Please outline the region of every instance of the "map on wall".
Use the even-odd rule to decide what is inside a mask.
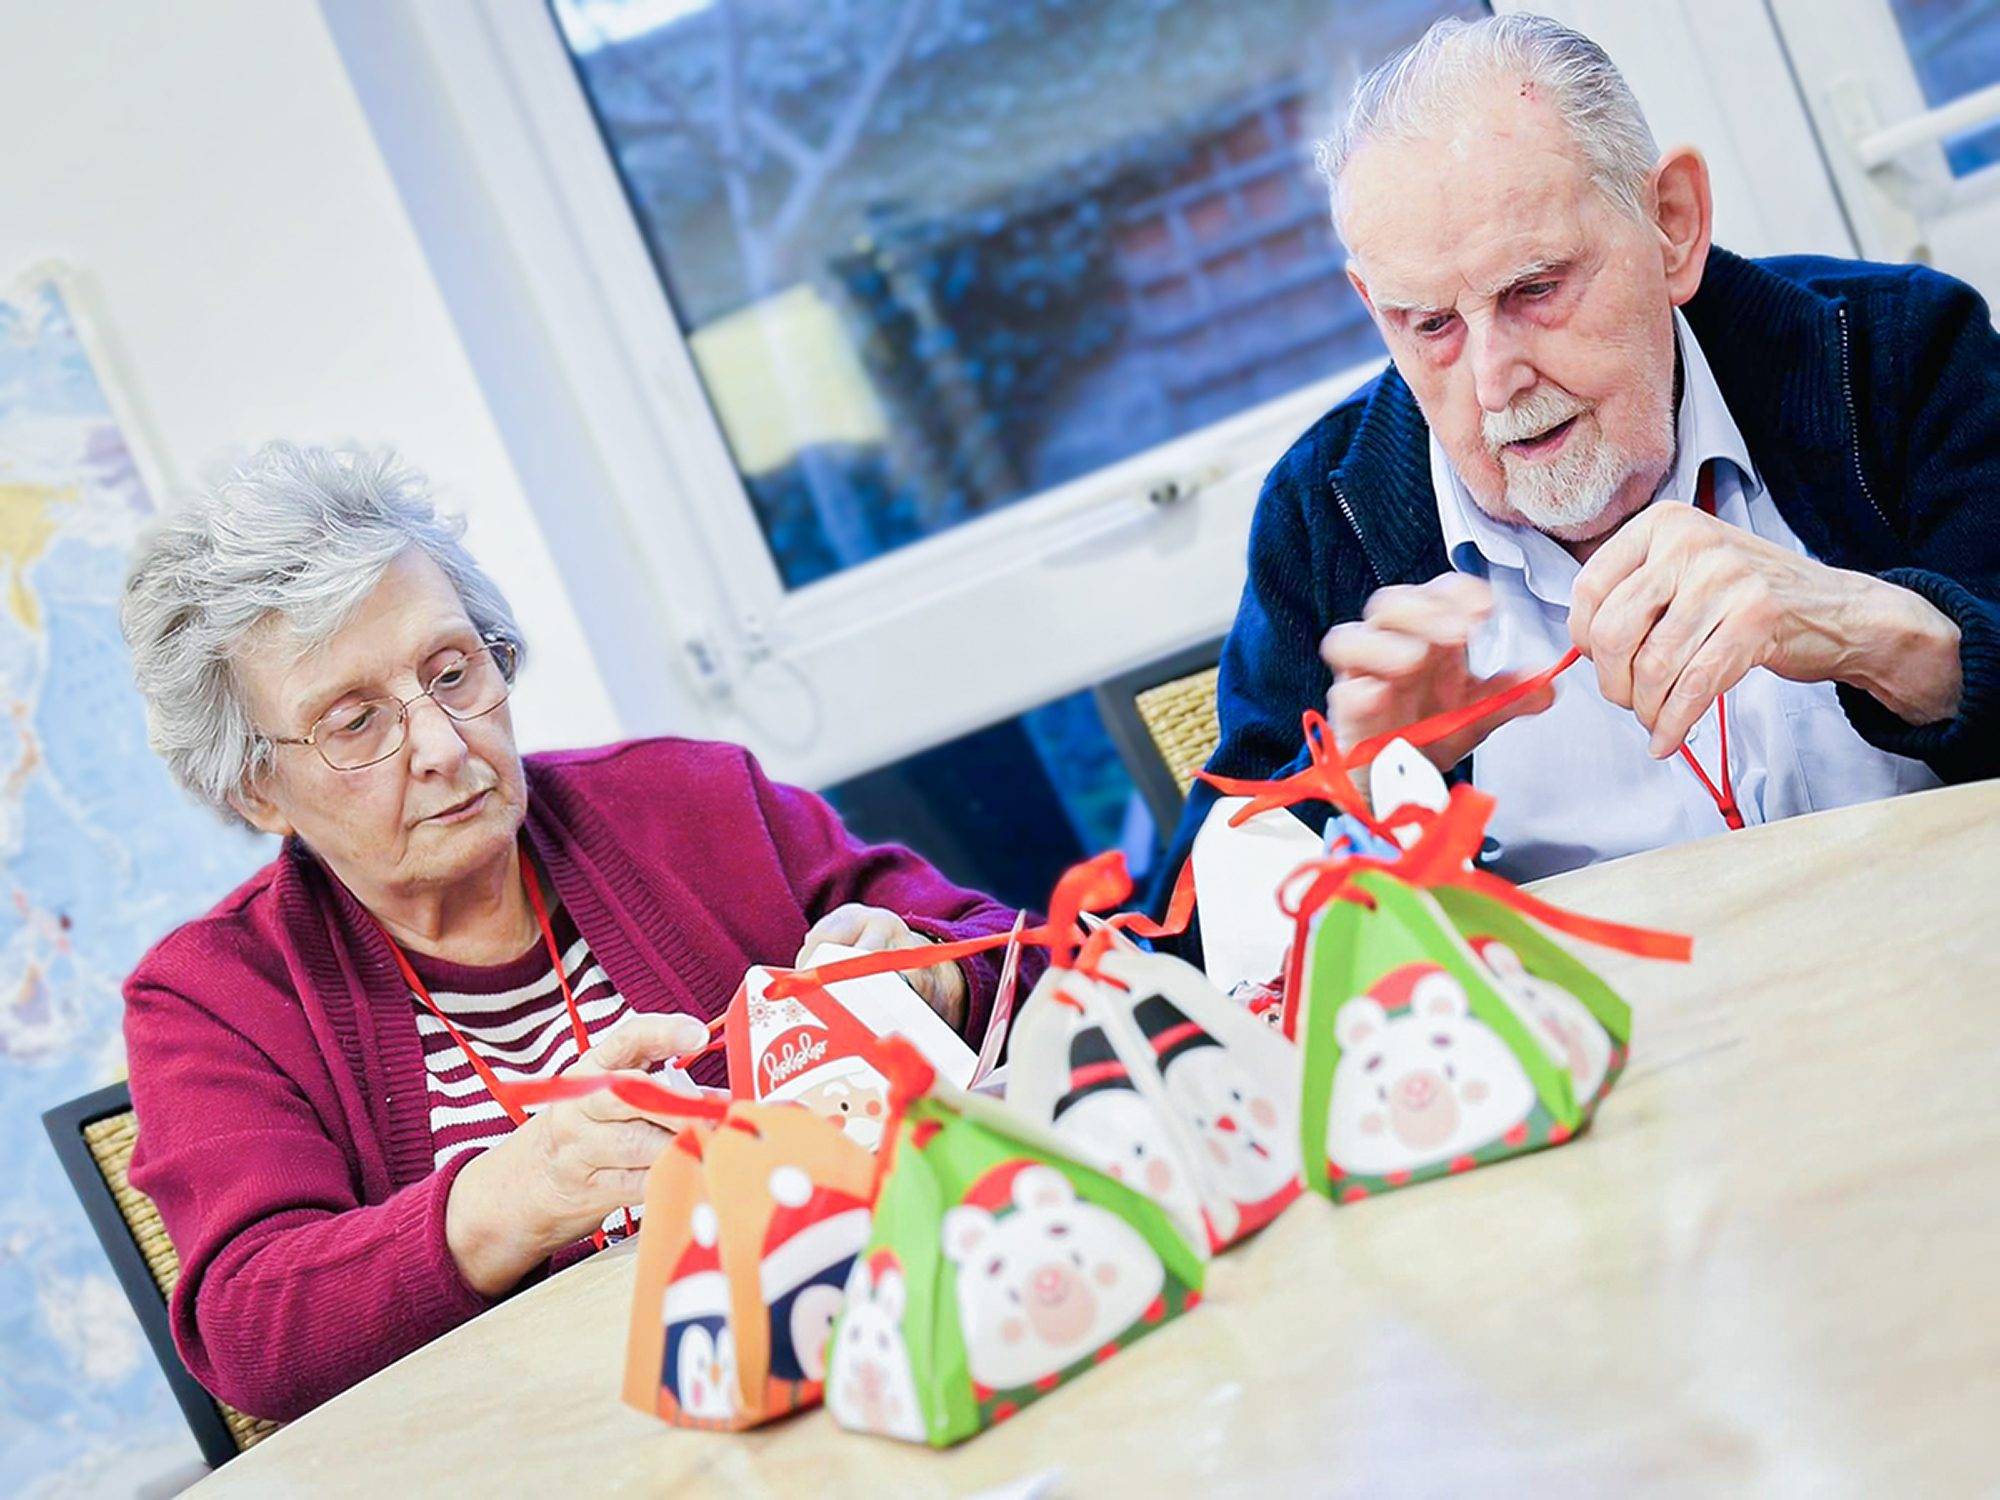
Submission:
[[[145,949],[174,924],[200,913],[271,855],[265,842],[226,825],[180,792],[147,746],[144,716],[118,626],[117,602],[130,551],[160,497],[120,395],[98,358],[72,282],[45,270],[0,293],[0,1162],[0,1347],[0,1471],[15,1494],[126,1493],[197,1461],[195,1446],[42,1130],[42,1110],[122,1077],[121,981]]]

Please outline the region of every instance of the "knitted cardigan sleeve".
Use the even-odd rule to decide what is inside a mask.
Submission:
[[[444,1211],[457,1170],[469,1156],[371,1206],[362,1205],[352,1160],[321,1116],[327,1093],[295,1082],[281,1032],[297,1018],[298,1003],[249,967],[232,964],[210,949],[177,966],[172,950],[151,955],[126,985],[126,1036],[135,1108],[142,1126],[130,1177],[154,1200],[182,1261],[170,1311],[176,1345],[196,1380],[234,1407],[258,1416],[291,1419],[493,1305],[463,1281],[445,1243]],[[252,1034],[256,1021],[285,1011],[285,1025],[271,1027],[282,1061]]]
[[[1839,694],[1850,720],[1865,739],[1882,749],[1923,760],[1946,782],[1972,781],[2000,774],[2000,339],[1985,301],[1969,286],[1927,269],[1913,268],[1890,287],[1876,293],[1862,325],[1874,334],[1863,351],[1869,378],[1859,386],[1871,408],[1862,429],[1874,438],[1871,469],[1888,480],[1875,498],[1909,550],[1914,565],[1886,570],[1880,576],[1925,598],[1959,625],[1963,691],[1956,716],[1931,726],[1910,726],[1860,690],[1842,686]]]

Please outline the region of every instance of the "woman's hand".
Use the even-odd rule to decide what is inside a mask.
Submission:
[[[795,966],[806,966],[813,951],[824,942],[869,951],[927,947],[931,941],[912,931],[905,920],[889,910],[850,902],[821,917],[808,931],[795,960]],[[955,963],[943,963],[901,974],[919,995],[955,1032],[962,1026],[968,1000],[967,983],[962,969]]]
[[[607,1213],[643,1200],[648,1171],[683,1120],[637,1108],[607,1091],[547,1105],[500,1143],[466,1164],[453,1184],[446,1211],[446,1241],[467,1282],[485,1296],[501,1295],[548,1255],[597,1229]],[[634,1014],[604,1034],[569,1071],[569,1076],[621,1074],[692,1092],[696,1089],[677,1074],[656,1075],[647,1067],[699,1049],[709,1040],[705,1024],[688,1015]]]

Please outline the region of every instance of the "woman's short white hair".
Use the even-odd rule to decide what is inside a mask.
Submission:
[[[227,798],[269,770],[274,748],[251,721],[234,668],[236,655],[262,621],[281,616],[302,651],[323,643],[341,627],[397,558],[413,547],[428,555],[450,579],[481,637],[521,641],[507,599],[461,544],[462,520],[437,514],[424,479],[389,452],[316,448],[275,441],[259,450],[222,481],[160,517],[140,542],[122,594],[121,623],[147,709],[149,740],[181,786],[229,818],[240,818]]]
[[[1335,130],[1319,146],[1317,162],[1330,187],[1335,225],[1342,225],[1340,179],[1353,154],[1368,142],[1406,142],[1436,138],[1461,120],[1479,86],[1502,74],[1534,84],[1568,125],[1600,191],[1625,215],[1643,219],[1647,212],[1646,187],[1659,154],[1652,132],[1630,87],[1602,48],[1582,34],[1542,15],[1511,13],[1470,20],[1450,18],[1435,22],[1419,40],[1360,79]]]

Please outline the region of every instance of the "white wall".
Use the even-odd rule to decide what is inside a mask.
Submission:
[[[533,650],[517,699],[516,722],[525,748],[615,739],[621,726],[543,532],[526,497],[314,0],[82,0],[5,6],[0,76],[0,288],[42,260],[61,259],[82,274],[89,312],[102,323],[157,460],[172,482],[196,481],[225,459],[271,438],[392,443],[433,478],[443,504],[469,516],[469,544],[510,595]]]

